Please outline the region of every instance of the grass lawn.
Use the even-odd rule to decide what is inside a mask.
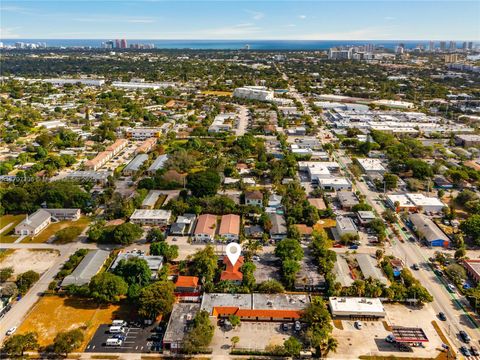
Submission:
[[[61,297],[57,296],[45,296],[39,300],[17,331],[17,333],[24,333],[30,331],[37,331],[39,344],[42,346],[49,346],[58,332],[75,329],[80,327],[85,330],[85,337],[81,349],[84,349],[100,324],[108,324],[115,318],[121,318],[126,319],[130,318],[130,307],[121,305],[97,306],[91,299]]]
[[[89,218],[85,216],[81,216],[79,220],[75,221],[60,221],[56,223],[52,223],[44,230],[37,236],[33,238],[27,236],[21,243],[43,243],[50,239],[55,233],[64,228],[69,227],[78,227],[82,228],[82,231],[87,227],[90,222]]]
[[[0,262],[5,258],[10,255],[14,253],[15,250],[13,249],[0,249]]]
[[[336,226],[336,220],[328,218],[324,219],[320,219],[316,224],[314,224],[313,228],[317,230],[322,230],[320,229],[326,230],[327,228],[331,228]]]
[[[0,231],[5,227],[6,227],[0,234],[0,243],[12,243],[19,237],[14,234],[14,229],[21,221],[25,219],[26,215],[22,215],[5,215],[0,217]]]

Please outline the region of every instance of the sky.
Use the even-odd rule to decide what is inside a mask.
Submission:
[[[434,0],[405,1],[389,0],[366,1],[360,0],[311,1],[297,0],[225,0],[221,1],[185,0],[95,0],[17,1],[1,0],[0,5],[0,39],[24,38],[41,39],[113,39],[117,38],[138,39],[176,39],[275,40],[470,40],[480,41],[480,1]]]

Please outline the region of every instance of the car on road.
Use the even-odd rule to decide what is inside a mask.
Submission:
[[[470,351],[473,357],[474,356],[480,356],[480,352],[479,351],[475,346],[471,346]]]
[[[467,347],[465,346],[461,346],[459,350],[460,350],[461,353],[465,356],[471,356],[471,354]]]
[[[349,246],[349,249],[351,249],[355,250],[359,248],[359,246],[354,244],[354,245]]]
[[[7,336],[9,336],[15,333],[17,329],[17,327],[13,327],[9,329],[8,329],[6,333]]]
[[[412,236],[411,236],[407,239],[411,242],[415,242],[415,238]]]
[[[255,261],[260,261],[260,257],[258,256],[254,256],[251,258]]]
[[[416,264],[413,264],[412,268],[415,270],[420,270],[420,269],[419,265],[415,263]]]
[[[355,321],[354,324],[355,328],[358,328],[356,329],[361,330],[363,326],[361,322],[359,321]]]
[[[447,319],[445,313],[441,312],[439,313],[438,314],[438,318],[443,321],[446,321]]]
[[[469,335],[463,330],[462,329],[459,333],[460,337],[464,342],[468,344],[469,342],[470,344],[471,339]]]
[[[447,285],[450,292],[454,292],[456,288],[455,289],[455,285],[454,285],[450,283],[448,284]]]

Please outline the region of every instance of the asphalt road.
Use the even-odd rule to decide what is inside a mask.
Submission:
[[[470,311],[467,300],[459,294],[449,292],[444,281],[436,276],[427,263],[429,254],[416,243],[412,243],[407,240],[402,242],[396,239],[387,250],[397,257],[402,259],[410,266],[416,263],[422,265],[420,270],[411,272],[432,295],[434,299],[432,306],[436,312],[445,312],[447,319],[446,323],[435,319],[443,328],[446,335],[457,349],[463,344],[457,335],[460,330],[464,330],[469,334],[472,339],[472,343],[478,346],[480,339],[480,333],[479,329],[480,319]],[[376,201],[378,194],[369,190],[365,183],[357,181],[355,186],[360,192],[366,196],[366,200],[379,215],[384,211],[383,204]],[[345,175],[352,177],[346,165],[351,161],[344,156],[338,150],[333,153],[335,158],[339,163]],[[308,109],[307,113],[312,114],[307,101],[293,86],[290,86],[290,90],[293,97],[300,101]],[[320,128],[319,138],[323,141],[334,138],[332,133],[327,128]],[[409,237],[406,234],[402,234],[405,240]],[[283,78],[288,79],[285,74]],[[314,116],[318,122],[318,118]]]

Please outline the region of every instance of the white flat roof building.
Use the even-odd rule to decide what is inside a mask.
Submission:
[[[333,317],[373,317],[382,318],[386,316],[385,308],[378,298],[369,298],[347,297],[329,297],[329,306]]]
[[[171,211],[160,209],[136,209],[130,218],[130,222],[141,225],[165,225],[169,224],[172,213]]]
[[[440,212],[446,205],[442,202],[436,197],[428,197],[420,193],[409,193],[405,194],[387,195],[387,203],[393,208],[397,210],[404,209],[416,209],[420,208],[427,212]],[[397,201],[398,203],[398,207],[394,206]]]
[[[369,158],[356,158],[357,161],[364,172],[367,173],[375,172],[384,173],[386,170],[382,164],[381,160],[374,158],[373,159]]]
[[[272,101],[274,98],[274,92],[270,90],[263,86],[245,86],[240,88],[236,88],[233,93],[234,97],[244,98],[246,99],[262,101]]]
[[[342,177],[329,177],[327,178],[319,178],[318,181],[319,185],[322,189],[329,190],[336,190],[334,191],[343,190],[352,190],[352,185],[348,178]]]

